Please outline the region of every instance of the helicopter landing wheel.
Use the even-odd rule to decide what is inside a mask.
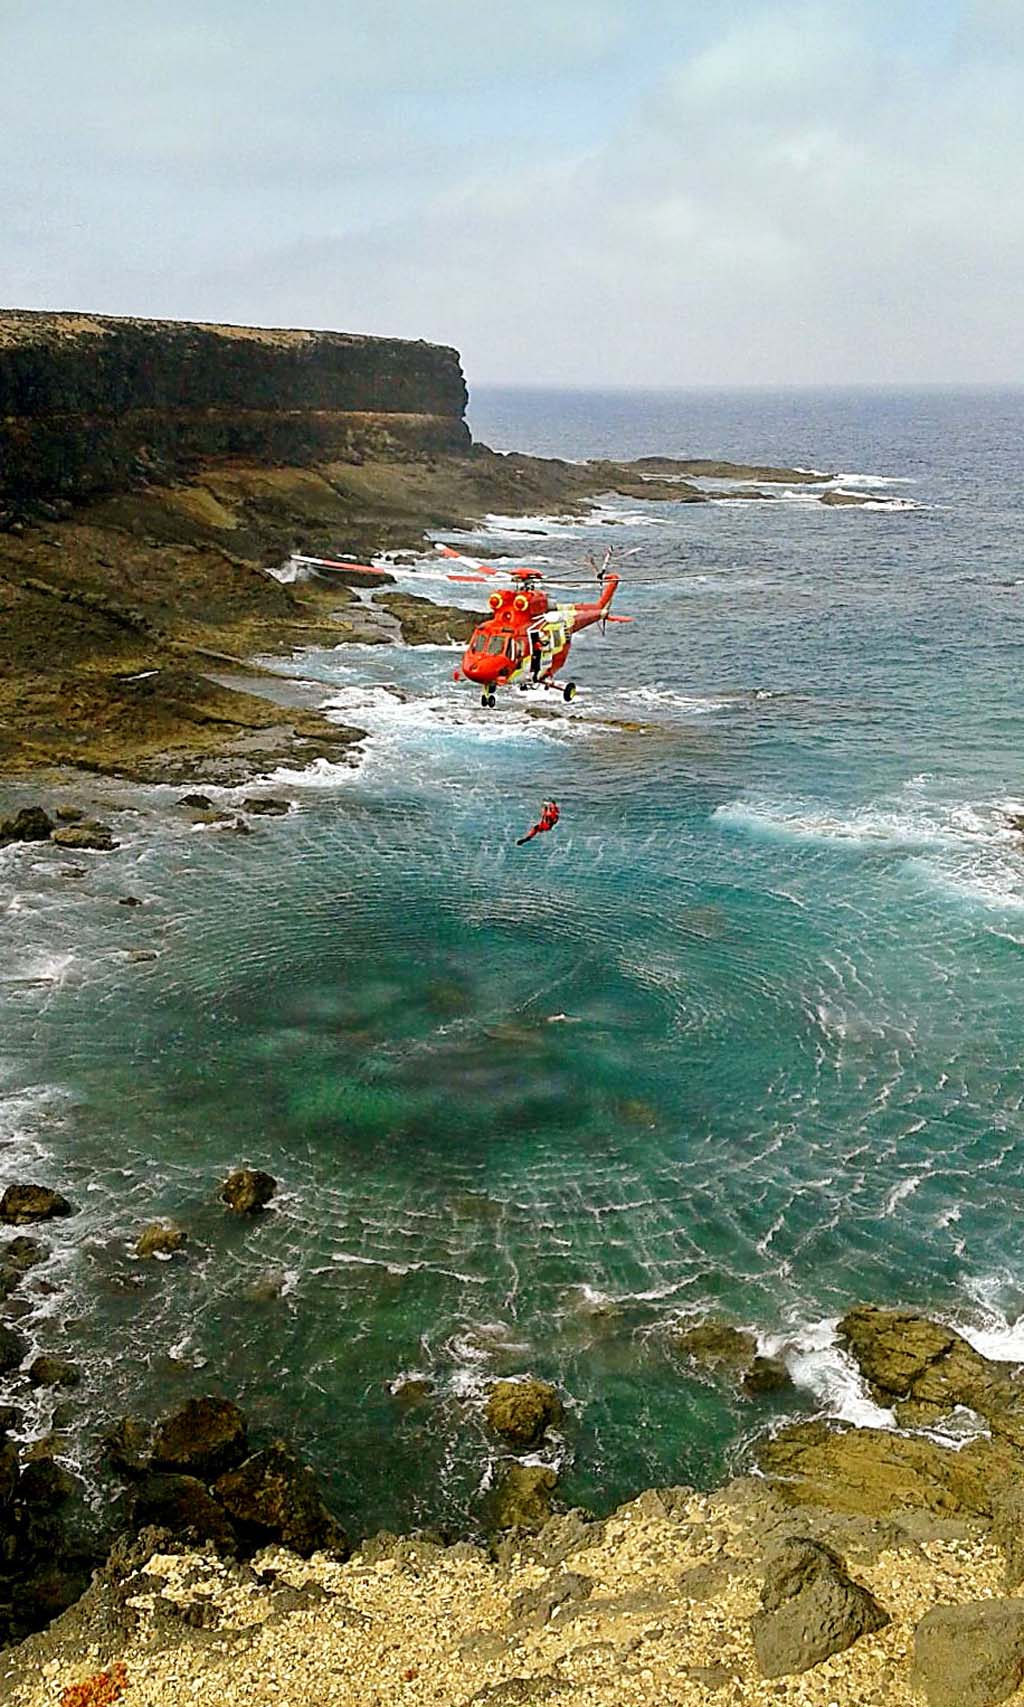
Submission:
[[[563,698],[567,703],[572,701],[576,696],[577,688],[575,682],[571,681],[563,687]]]
[[[496,695],[492,692],[487,695],[486,703],[489,708],[493,709],[496,704]]]
[[[489,695],[486,690],[481,693],[480,704],[482,708],[487,708],[489,703]]]

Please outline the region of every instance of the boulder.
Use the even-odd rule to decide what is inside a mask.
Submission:
[[[882,1629],[890,1619],[867,1589],[852,1581],[841,1558],[823,1543],[795,1536],[782,1543],[766,1560],[760,1611],[751,1619],[751,1632],[761,1676],[771,1678],[803,1672],[833,1654],[842,1652],[864,1635]]]
[[[1013,1694],[1024,1681],[1024,1601],[1017,1599],[987,1599],[973,1602],[934,1606],[919,1622],[914,1637],[913,1683],[925,1694],[930,1707],[993,1707]]]
[[[28,1368],[28,1378],[33,1387],[55,1387],[70,1388],[78,1385],[81,1378],[80,1369],[74,1362],[59,1356],[50,1354],[39,1354]]]
[[[754,1357],[750,1365],[741,1377],[741,1386],[748,1395],[754,1396],[779,1392],[791,1385],[791,1377],[784,1360],[778,1355],[759,1355]]]
[[[75,1212],[71,1203],[60,1193],[36,1184],[12,1184],[6,1188],[0,1201],[0,1222],[10,1225],[26,1225],[58,1217],[68,1216]]]
[[[228,1176],[219,1194],[221,1199],[233,1213],[240,1215],[257,1213],[266,1207],[277,1190],[277,1180],[265,1171],[243,1167],[235,1170]]]
[[[956,1330],[912,1312],[859,1305],[840,1321],[837,1331],[839,1342],[854,1357],[874,1396],[887,1405],[902,1399],[942,1407],[944,1412],[960,1405],[981,1413],[993,1431],[1024,1449],[1024,1388],[1020,1381],[1022,1365],[991,1361],[976,1351]]]
[[[45,1247],[35,1240],[22,1236],[10,1241],[0,1249],[0,1299],[7,1299],[17,1288],[33,1266],[45,1260],[48,1253]]]
[[[559,1426],[563,1417],[563,1407],[557,1391],[548,1383],[535,1378],[498,1381],[491,1389],[485,1408],[486,1419],[493,1430],[516,1447],[529,1447],[539,1443],[549,1426]]]
[[[178,805],[197,811],[208,811],[212,809],[213,803],[210,798],[200,793],[189,793],[180,798]]]
[[[20,1333],[6,1325],[0,1323],[0,1375],[6,1375],[18,1369],[28,1354],[29,1346],[27,1341]]]
[[[140,1258],[164,1258],[169,1257],[182,1250],[187,1242],[187,1234],[181,1227],[173,1223],[157,1221],[147,1225],[138,1236],[135,1248],[135,1255]]]
[[[1024,1471],[1022,1456],[1005,1440],[977,1438],[956,1451],[921,1437],[900,1435],[885,1429],[843,1427],[817,1421],[790,1425],[757,1445],[758,1465],[771,1480],[773,1490],[792,1505],[822,1506],[838,1512],[880,1517],[900,1509],[924,1510],[939,1516],[989,1516],[1001,1489]]]
[[[243,1413],[231,1400],[205,1395],[187,1402],[183,1408],[161,1422],[155,1430],[151,1463],[152,1469],[191,1474],[209,1479],[240,1463],[247,1451],[247,1426]]]
[[[285,799],[270,797],[245,797],[242,802],[242,811],[257,815],[287,815],[291,808],[291,802]]]
[[[51,1457],[41,1457],[25,1464],[18,1481],[16,1498],[23,1504],[36,1506],[48,1509],[63,1504],[82,1491],[80,1481]]]
[[[131,1479],[149,1472],[152,1457],[153,1428],[136,1417],[128,1416],[122,1418],[110,1429],[101,1442],[100,1461],[115,1471],[119,1476]]]
[[[491,1527],[497,1531],[520,1530],[537,1535],[553,1516],[553,1498],[557,1483],[556,1471],[547,1467],[512,1464],[505,1469],[488,1498],[487,1515]]]
[[[62,823],[75,823],[81,821],[86,815],[81,808],[68,804],[60,804],[55,809],[55,818]]]
[[[348,1549],[342,1530],[321,1500],[316,1476],[279,1440],[246,1460],[239,1468],[221,1476],[214,1485],[214,1493],[240,1528],[263,1540],[275,1539],[304,1557],[318,1550],[346,1553]]]
[[[224,1509],[198,1478],[182,1474],[153,1474],[145,1475],[136,1485],[132,1503],[132,1524],[137,1529],[152,1526],[167,1530],[178,1539],[200,1544],[209,1541],[221,1552],[235,1552],[238,1538]]]
[[[55,829],[52,836],[52,841],[61,847],[78,850],[112,851],[120,845],[114,837],[112,830],[107,826],[94,821],[84,821]]]
[[[16,842],[39,842],[48,840],[55,829],[54,822],[41,807],[35,806],[21,809],[11,817],[0,821],[0,846]]]
[[[831,490],[819,494],[819,501],[825,505],[835,507],[849,507],[860,506],[873,501],[871,494],[858,494],[837,490]]]
[[[713,1369],[726,1368],[738,1371],[749,1368],[758,1352],[756,1338],[751,1332],[717,1320],[710,1319],[677,1333],[673,1341],[675,1347],[694,1362]]]

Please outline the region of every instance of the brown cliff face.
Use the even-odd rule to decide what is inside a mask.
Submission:
[[[81,498],[119,491],[142,480],[164,482],[191,471],[202,460],[225,457],[297,465],[340,458],[360,462],[366,455],[465,450],[470,440],[464,417],[467,395],[457,351],[432,344],[328,332],[261,329],[83,315],[0,311],[0,506],[34,499]]]

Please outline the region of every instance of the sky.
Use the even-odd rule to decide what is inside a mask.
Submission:
[[[0,305],[349,330],[440,341],[460,349],[470,384],[598,386],[1024,383],[1024,0],[492,0],[0,0]]]

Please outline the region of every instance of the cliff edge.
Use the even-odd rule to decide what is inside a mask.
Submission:
[[[62,313],[7,311],[0,313],[0,502],[55,496],[72,499],[121,490],[142,478],[181,475],[206,457],[235,457],[296,465],[393,449],[459,452],[470,444],[465,415],[467,393],[457,350],[433,344],[322,331],[269,329]]]

